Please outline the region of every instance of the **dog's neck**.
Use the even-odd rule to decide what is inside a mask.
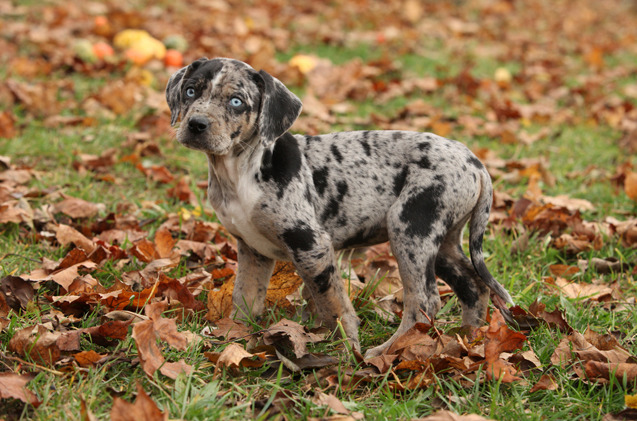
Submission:
[[[227,154],[223,155],[208,154],[209,173],[208,182],[208,197],[212,205],[215,209],[224,207],[230,201],[236,199],[241,188],[239,184],[248,177],[252,177],[258,172],[262,162],[263,156],[265,150],[257,138],[255,137],[249,141],[236,146]]]

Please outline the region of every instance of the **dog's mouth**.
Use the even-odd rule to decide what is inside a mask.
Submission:
[[[197,134],[193,133],[187,129],[180,128],[177,133],[177,141],[188,148],[205,152],[217,155],[223,155],[227,154],[231,146],[227,140],[224,141],[224,137],[219,135],[213,135],[208,132],[205,132]]]

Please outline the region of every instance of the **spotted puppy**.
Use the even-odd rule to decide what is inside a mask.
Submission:
[[[367,356],[378,355],[415,323],[432,320],[441,306],[435,276],[440,277],[454,290],[463,308],[463,324],[477,325],[483,322],[491,290],[501,306],[512,298],[487,270],[482,253],[482,243],[492,200],[492,187],[489,175],[479,160],[462,144],[432,134],[401,131],[365,131],[336,133],[318,136],[291,135],[288,131],[299,115],[302,107],[301,101],[278,80],[263,70],[258,72],[243,62],[224,58],[208,59],[202,58],[176,72],[168,82],[166,94],[174,125],[181,120],[177,133],[178,142],[207,154],[209,167],[208,197],[220,221],[238,240],[238,268],[233,295],[234,307],[239,314],[260,315],[264,310],[264,298],[275,260],[292,261],[305,284],[304,290],[314,299],[318,319],[333,328],[339,318],[349,339],[358,350],[358,319],[340,276],[334,251],[389,241],[398,263],[404,289],[404,311],[401,325],[387,342],[368,351]],[[468,221],[470,228],[470,261],[461,249],[462,229]]]

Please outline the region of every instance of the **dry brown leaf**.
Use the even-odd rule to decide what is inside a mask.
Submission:
[[[216,337],[221,337],[227,340],[232,340],[245,337],[250,334],[250,329],[245,325],[232,319],[226,317],[221,319],[214,322],[218,329],[212,330],[212,335]]]
[[[0,204],[0,224],[9,223],[25,223],[29,224],[33,222],[34,215],[33,211],[27,201],[21,199],[19,200],[10,200]]]
[[[383,353],[382,355],[375,357],[365,361],[368,364],[376,367],[381,374],[385,373],[391,369],[393,362],[397,359],[398,355],[396,354],[389,354]]]
[[[485,357],[486,363],[485,372],[488,379],[497,379],[506,383],[521,379],[515,376],[516,371],[512,364],[500,358],[501,352],[510,352],[521,348],[526,338],[524,334],[510,330],[507,325],[499,310],[496,309],[492,315],[490,324],[485,334]]]
[[[205,352],[204,355],[211,361],[217,364],[215,371],[217,372],[221,367],[225,367],[234,370],[238,369],[240,367],[261,367],[265,360],[265,353],[252,354],[247,351],[240,345],[236,343],[230,343],[222,352],[218,353]]]
[[[129,403],[119,397],[115,397],[113,403],[110,415],[112,421],[137,421],[141,420],[150,421],[168,421],[168,411],[163,413],[157,406],[153,400],[147,395],[140,384],[137,385],[138,392],[134,403]]]
[[[593,379],[602,379],[609,380],[612,375],[621,382],[625,377],[628,383],[633,383],[637,378],[637,364],[633,363],[610,363],[595,361],[587,361],[585,367],[585,372],[587,377]]]
[[[271,307],[276,306],[284,308],[291,308],[292,306],[286,297],[298,290],[303,281],[295,272],[295,269],[292,263],[286,262],[277,262],[266,293],[266,307]]]
[[[27,305],[34,297],[34,289],[31,283],[24,280],[23,278],[9,275],[0,280],[0,292],[5,296],[5,303],[15,311],[17,312],[21,309],[25,309]],[[8,314],[0,315],[1,316],[5,316]]]
[[[68,197],[63,200],[53,205],[53,211],[56,213],[63,213],[72,218],[87,218],[95,216],[100,210],[104,209],[104,205],[92,203],[78,198]]]
[[[189,177],[181,177],[177,182],[175,186],[167,190],[168,197],[174,198],[182,202],[188,203],[194,206],[198,206],[198,200],[196,195],[192,191],[189,186],[190,182]]]
[[[485,334],[485,358],[488,362],[496,360],[502,352],[509,352],[520,349],[526,340],[526,336],[522,333],[513,331],[509,329],[503,317],[497,308],[492,315],[490,324]]]
[[[172,378],[182,371],[188,372],[192,367],[182,362],[178,364],[170,363],[164,364],[165,360],[157,343],[158,338],[168,342],[170,346],[183,351],[187,348],[188,340],[184,334],[177,331],[175,320],[161,317],[162,312],[167,308],[167,301],[162,301],[147,305],[145,311],[149,319],[135,324],[133,328],[132,336],[136,343],[142,367],[147,375],[152,378],[154,374],[161,365],[167,365],[166,369],[162,370],[162,374],[168,375]]]
[[[338,414],[349,414],[350,412],[340,400],[336,396],[332,394],[328,394],[324,393],[319,390],[315,390],[312,400],[313,403],[318,406],[326,406]]]
[[[594,361],[612,364],[626,363],[631,361],[631,354],[624,349],[618,346],[605,350],[599,349],[592,344],[579,332],[574,332],[561,340],[551,357],[551,363],[564,367],[574,361],[573,356],[578,360],[585,361]]]
[[[637,172],[629,172],[626,176],[624,183],[624,189],[627,196],[633,200],[637,202]]]
[[[307,343],[314,343],[322,341],[323,337],[308,331],[307,328],[291,320],[283,319],[268,328],[263,335],[263,340],[266,345],[275,345],[285,349],[291,349],[296,357],[300,358],[308,354]]]
[[[6,110],[0,113],[0,138],[10,139],[14,137],[18,134],[18,130],[15,126],[16,119],[14,115],[10,111]]]
[[[184,359],[182,359],[176,362],[165,362],[160,368],[160,372],[164,375],[174,380],[181,374],[189,375],[193,370],[193,368],[190,364],[186,363]]]
[[[41,325],[27,327],[17,331],[9,341],[8,348],[12,351],[24,357],[27,357],[40,364],[47,365],[53,365],[60,357],[60,350],[58,346],[57,341],[61,334],[60,332],[52,332]]]
[[[22,375],[6,372],[0,373],[0,399],[18,399],[33,406],[38,407],[41,403],[35,394],[26,388],[27,383],[35,376],[31,375]]]
[[[396,339],[388,349],[383,354],[398,354],[401,360],[418,360],[423,361],[442,350],[442,342],[431,337],[428,333],[431,329],[431,325],[424,323],[416,323],[412,328]]]
[[[440,410],[435,413],[424,418],[413,419],[412,421],[489,421],[492,419],[485,418],[477,414],[459,415],[450,411],[444,410]]]
[[[208,293],[207,304],[208,313],[206,315],[206,319],[212,322],[215,322],[221,318],[230,316],[233,308],[232,305],[232,293],[234,285],[234,275],[230,279],[226,280],[218,290],[213,290]]]
[[[73,356],[76,362],[82,367],[91,367],[95,366],[97,362],[103,358],[106,354],[100,354],[92,350],[87,351],[83,351],[75,354]]]
[[[533,393],[540,390],[546,390],[550,391],[557,390],[558,386],[554,377],[555,376],[545,374],[541,376],[541,377],[536,383],[530,390],[529,393]]]
[[[56,238],[61,245],[65,246],[72,243],[77,247],[83,249],[86,253],[90,253],[96,248],[96,244],[78,231],[71,227],[63,224],[58,224],[56,231]]]
[[[598,301],[611,296],[613,291],[609,286],[602,284],[598,284],[580,283],[567,280],[559,277],[553,282],[560,290],[563,294],[570,298],[579,299],[588,299]]]
[[[160,258],[169,258],[173,253],[173,249],[176,243],[176,240],[172,238],[171,233],[166,229],[161,228],[156,232],[154,241],[157,254]]]

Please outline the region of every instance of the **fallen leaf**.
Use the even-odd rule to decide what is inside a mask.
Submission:
[[[218,329],[212,330],[212,334],[213,336],[225,338],[227,340],[232,340],[245,337],[250,334],[250,329],[245,325],[232,319],[226,317],[221,319],[214,322]]]
[[[140,420],[151,421],[168,421],[168,412],[163,413],[145,392],[139,383],[137,387],[138,391],[137,396],[134,403],[129,403],[118,397],[114,398],[110,415],[112,421],[136,421]]]
[[[499,358],[502,352],[510,352],[521,348],[526,338],[524,334],[513,331],[507,327],[506,322],[497,308],[492,315],[491,321],[485,335],[485,359],[486,363],[485,372],[488,379],[497,379],[506,383],[521,379],[515,376],[516,371],[512,364]]]
[[[292,305],[286,297],[296,291],[304,281],[295,273],[295,269],[292,263],[286,262],[277,262],[266,293],[266,307],[270,307],[277,306],[283,308],[292,308]]]
[[[563,278],[558,277],[554,282],[554,285],[557,286],[564,295],[570,298],[579,299],[588,299],[598,301],[603,299],[603,298],[611,296],[613,291],[609,286],[601,284],[577,283],[579,282],[569,281]]]
[[[553,375],[544,374],[540,378],[536,383],[530,390],[529,393],[533,393],[537,391],[544,390],[552,391],[557,390],[558,386],[555,379]]]
[[[619,346],[614,346],[613,348],[604,350],[596,347],[592,344],[580,333],[575,331],[561,340],[551,357],[551,362],[555,365],[563,367],[575,361],[580,360],[585,362],[592,361],[614,364],[627,363],[631,361],[631,354],[627,351]]]
[[[291,320],[283,319],[268,328],[263,335],[263,340],[266,345],[276,345],[284,349],[291,349],[294,354],[298,359],[308,354],[307,343],[316,343],[322,341],[324,338],[308,331],[307,328]]]
[[[204,353],[205,356],[211,361],[217,364],[215,371],[216,373],[222,366],[236,371],[239,367],[261,367],[265,360],[265,353],[252,354],[246,351],[241,345],[235,343],[231,343],[220,353]]]
[[[21,375],[8,372],[0,373],[0,399],[8,399],[13,398],[32,405],[37,408],[41,403],[35,394],[26,388],[27,383],[33,379],[34,375]]]
[[[629,172],[626,177],[624,183],[624,187],[626,195],[632,200],[637,202],[637,172]]]
[[[157,339],[161,339],[167,342],[171,346],[179,350],[185,350],[188,343],[188,339],[184,334],[177,331],[175,320],[161,317],[162,312],[167,308],[167,302],[163,301],[146,305],[145,312],[150,319],[134,324],[133,329],[132,336],[136,343],[143,370],[148,376],[152,378],[154,374],[162,365],[167,367],[160,372],[174,379],[182,371],[188,373],[191,368],[188,364],[181,362],[176,365],[173,363],[165,363],[165,359],[157,343]]]
[[[103,358],[106,354],[100,354],[92,350],[87,351],[83,351],[75,354],[73,356],[76,362],[82,367],[91,367],[95,366],[97,362]]]
[[[40,324],[35,326],[27,327],[15,332],[8,344],[8,349],[22,356],[27,357],[40,364],[47,365],[53,365],[60,357],[61,353],[57,343],[60,333],[50,331]]]
[[[16,119],[14,115],[10,111],[6,110],[1,112],[0,113],[0,138],[10,139],[15,137],[19,133],[15,125]]]
[[[234,276],[224,282],[222,286],[217,290],[213,290],[208,293],[207,304],[208,313],[206,315],[206,319],[209,321],[214,322],[222,318],[227,317],[231,314],[233,308],[232,303],[232,294],[234,286]]]
[[[593,379],[602,379],[609,380],[611,376],[613,376],[620,381],[624,381],[624,377],[629,384],[637,380],[637,364],[633,363],[610,363],[595,361],[587,361],[585,365],[585,372],[587,377]]]
[[[433,414],[423,418],[412,419],[412,421],[491,421],[492,419],[485,418],[477,414],[459,415],[450,411],[444,410],[440,410]]]
[[[104,205],[100,205],[86,201],[82,199],[72,197],[68,197],[63,200],[53,205],[53,211],[56,213],[63,213],[72,218],[87,218],[95,216],[100,210],[104,209]]]
[[[34,297],[34,290],[32,284],[19,277],[8,275],[0,280],[0,292],[4,294],[7,305],[17,312],[21,309],[25,309],[27,305]]]
[[[338,414],[349,414],[350,412],[340,400],[336,396],[332,394],[328,394],[324,393],[319,390],[315,390],[312,399],[313,403],[318,406],[326,406],[333,411]]]
[[[87,253],[90,253],[95,250],[96,244],[92,241],[75,229],[67,225],[63,224],[58,224],[56,231],[56,238],[61,245],[65,246],[72,243],[77,247],[83,250]]]

